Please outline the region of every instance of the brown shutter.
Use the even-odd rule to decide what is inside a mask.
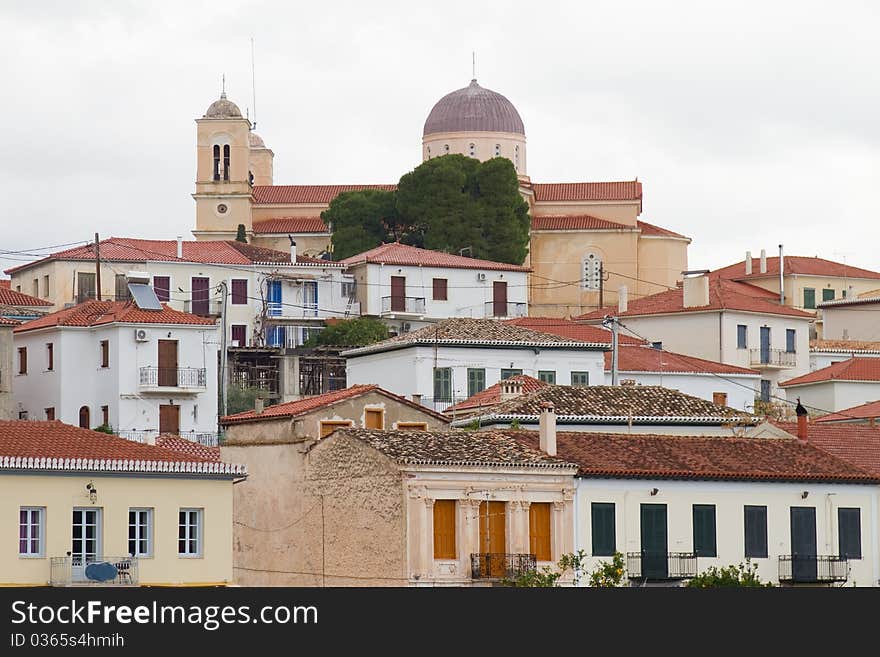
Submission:
[[[402,312],[406,311],[406,281],[405,277],[393,276],[391,278],[391,311]]]
[[[493,284],[493,315],[496,317],[503,317],[507,316],[507,282],[495,281]]]
[[[45,408],[46,418],[47,421],[55,420],[55,407]]]
[[[535,554],[538,561],[551,561],[551,522],[550,503],[531,503],[529,507],[529,549],[530,553]]]
[[[104,340],[100,342],[101,358],[101,367],[105,368],[109,367],[109,340]]]
[[[713,392],[713,403],[717,405],[723,406],[727,406],[727,393],[721,392]]]
[[[21,347],[18,349],[19,357],[19,374],[27,374],[27,347]]]
[[[53,343],[47,343],[47,370],[54,370],[54,347]]]
[[[159,301],[163,301],[166,302],[170,300],[170,277],[166,276],[154,276],[153,281],[153,287]]]
[[[233,279],[231,286],[231,303],[233,304],[240,305],[247,304],[247,279]]]
[[[180,406],[176,405],[160,405],[159,430],[159,434],[179,434],[179,424]]]
[[[79,411],[79,424],[80,428],[89,429],[90,427],[90,409],[86,406],[82,406]]]
[[[384,411],[381,409],[365,409],[365,428],[370,429],[384,429]]]
[[[337,428],[348,428],[352,426],[352,423],[349,419],[344,421],[320,421],[320,437],[323,438],[334,432]]]
[[[488,513],[488,519],[487,514],[486,502],[481,502],[479,510],[480,534],[480,550],[484,553],[491,553],[502,554],[506,552],[506,537],[505,514],[506,506],[504,502],[489,502]],[[488,520],[488,532],[486,525]]]
[[[455,500],[435,500],[433,514],[434,522],[434,559],[456,559],[455,524],[455,517],[456,505]]]
[[[440,300],[444,301],[447,300],[447,279],[437,278],[433,278],[433,300]]]
[[[176,387],[178,384],[177,369],[178,365],[178,342],[175,340],[158,340],[158,386]]]

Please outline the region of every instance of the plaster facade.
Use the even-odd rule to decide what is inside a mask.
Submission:
[[[13,417],[13,394],[12,390],[13,372],[13,355],[14,351],[13,338],[13,326],[0,323],[0,420],[7,419],[18,419]]]

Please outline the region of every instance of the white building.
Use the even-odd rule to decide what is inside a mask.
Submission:
[[[616,314],[627,331],[641,337],[668,351],[759,371],[761,376],[755,394],[766,401],[772,396],[785,396],[778,381],[809,372],[809,338],[811,314],[798,309],[779,304],[778,295],[754,285],[701,275],[685,278],[682,287],[632,301],[619,308]],[[601,309],[576,319],[589,323],[599,323],[610,309]]]
[[[90,301],[51,314],[18,327],[14,331],[13,391],[17,416],[21,419],[56,420],[86,428],[108,425],[121,436],[146,441],[160,433],[180,434],[198,440],[211,441],[216,434],[218,339],[215,321],[163,307],[160,311],[141,310],[134,302]]]
[[[880,358],[880,341],[830,340],[810,340],[810,371],[822,369],[836,363],[856,357],[863,358]]]
[[[788,392],[789,399],[800,398],[801,402],[813,413],[823,414],[840,411],[855,406],[880,399],[880,361],[876,358],[863,358],[857,357],[837,362],[829,366],[783,382],[779,384]]]
[[[454,317],[483,318],[504,318],[528,315],[528,268],[509,264],[482,260],[423,249],[398,243],[388,243],[341,261],[355,278],[362,314],[381,318],[399,333],[422,327],[427,323]]]
[[[441,411],[451,404],[465,399],[510,376],[525,374],[552,383],[558,382],[578,386],[594,385],[604,379],[602,352],[608,348],[608,344],[577,341],[538,332],[490,319],[448,319],[448,320],[377,343],[343,352],[342,356],[347,358],[347,380],[349,384],[374,383],[399,395],[418,398],[422,403]]]
[[[822,337],[826,340],[845,340],[876,341],[880,340],[880,296],[880,291],[876,290],[872,293],[854,298],[847,298],[819,303],[817,307],[821,313],[822,331]]]

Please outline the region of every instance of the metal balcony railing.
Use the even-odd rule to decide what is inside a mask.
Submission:
[[[221,314],[222,301],[216,299],[200,300],[196,300],[189,299],[183,301],[183,308],[184,312],[206,317],[215,317]]]
[[[796,366],[796,353],[787,351],[782,349],[758,349],[750,349],[750,366],[761,366],[785,368],[791,368]]]
[[[805,583],[821,583],[844,582],[848,579],[849,567],[847,559],[839,556],[779,555],[779,582]]]
[[[85,558],[81,556],[50,557],[50,586],[88,585],[105,586],[135,586],[139,585],[138,570],[138,558],[130,556],[117,557],[96,555]]]
[[[195,432],[191,431],[176,433],[179,437],[205,446],[214,447],[218,446],[220,441],[220,434],[213,432]],[[160,433],[158,430],[120,430],[115,433],[120,437],[135,442],[144,443],[148,443],[155,439]]]
[[[139,387],[163,387],[189,389],[207,388],[206,368],[167,368],[150,366],[140,367],[139,374]]]
[[[697,556],[693,553],[671,552],[673,553],[643,551],[627,553],[627,574],[630,579],[637,579],[657,581],[669,581],[687,579],[697,575]]]
[[[496,304],[500,307],[496,308],[495,302],[490,301],[484,303],[484,318],[512,318],[525,317],[528,313],[528,307],[526,303],[516,303]]]
[[[425,313],[425,297],[396,297],[388,296],[381,299],[382,305],[382,313],[400,313],[421,314]]]
[[[532,554],[479,553],[473,553],[471,557],[471,573],[472,579],[513,579],[527,572],[536,570],[536,556]]]

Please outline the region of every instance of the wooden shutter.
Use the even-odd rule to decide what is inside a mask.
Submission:
[[[47,370],[52,371],[54,368],[54,347],[53,343],[47,343]]]
[[[365,409],[365,428],[370,429],[384,429],[384,409]]]
[[[168,302],[170,299],[170,276],[153,276],[153,287],[157,297],[161,301]]]
[[[615,503],[594,502],[591,507],[592,550],[593,556],[611,556],[616,552]]]
[[[697,556],[706,557],[715,557],[717,552],[716,541],[716,518],[714,505],[695,505],[693,507],[693,542],[694,552]]]
[[[179,417],[180,406],[176,405],[160,405],[159,430],[159,434],[179,434]]]
[[[196,315],[205,316],[209,315],[209,279],[206,277],[191,277],[191,312]]]
[[[27,347],[21,347],[18,349],[19,359],[19,374],[27,374]]]
[[[100,347],[101,367],[105,368],[109,367],[109,340],[104,340],[100,342]]]
[[[456,505],[455,500],[435,500],[433,514],[434,524],[433,534],[434,538],[434,559],[456,559],[455,523]]]
[[[348,428],[352,426],[352,421],[348,420],[342,421],[320,421],[320,437],[323,438],[327,436],[337,429],[340,428]]]
[[[838,517],[839,555],[842,558],[853,559],[862,559],[860,516],[860,508],[838,508]]]
[[[178,376],[177,372],[178,364],[178,342],[175,340],[158,340],[158,386],[175,387],[178,385]]]
[[[529,507],[529,549],[530,553],[535,554],[537,561],[551,561],[551,520],[550,503],[532,503]]]
[[[233,279],[231,283],[231,304],[242,305],[247,304],[247,279]]]
[[[428,426],[426,422],[398,422],[396,426],[397,430],[405,430],[424,431],[428,431]]]
[[[90,429],[90,409],[86,406],[82,406],[79,411],[79,424],[80,428]]]
[[[406,311],[406,277],[391,276],[391,294],[390,305],[391,311],[400,312]]]
[[[488,510],[485,502],[481,502],[479,510],[480,536],[480,551],[484,553],[501,554],[506,553],[506,524],[505,520],[506,506],[505,502],[489,502]]]
[[[766,506],[750,506],[746,505],[744,509],[745,557],[762,558],[767,558],[767,510]]]
[[[55,420],[55,409],[54,407],[45,408],[46,420],[52,421],[50,420]]]
[[[231,330],[231,338],[233,342],[237,342],[239,347],[247,347],[246,329],[246,325],[232,325]]]
[[[496,317],[507,317],[507,282],[495,281],[493,284],[493,315]]]
[[[437,278],[433,278],[433,300],[447,301],[447,279]]]
[[[721,406],[727,406],[727,393],[721,392],[713,392],[713,404]]]

